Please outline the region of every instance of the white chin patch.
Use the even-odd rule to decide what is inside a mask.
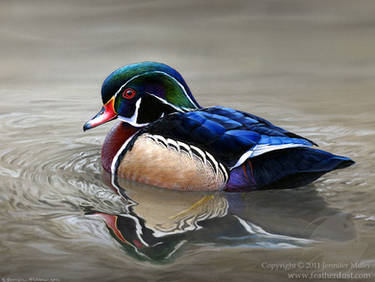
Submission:
[[[123,116],[118,116],[118,119],[131,125],[135,127],[142,127],[148,125],[148,123],[142,123],[140,124],[136,122],[136,119],[133,119],[134,115],[130,118],[122,117]]]
[[[137,123],[138,114],[141,102],[142,99],[139,99],[136,103],[135,105],[136,107],[134,114],[130,117],[124,117],[119,115],[118,118],[118,119],[131,125],[135,127],[140,127],[148,125],[148,123],[143,123],[141,124]]]

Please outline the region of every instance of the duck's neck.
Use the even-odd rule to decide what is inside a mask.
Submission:
[[[124,122],[120,122],[115,125],[109,132],[106,137],[102,148],[101,157],[103,167],[107,172],[111,172],[111,165],[114,158],[116,154],[127,139],[137,132],[140,128],[134,127]]]
[[[172,102],[159,97],[156,95],[149,93],[137,101],[135,112],[133,116],[129,118],[120,117],[122,120],[131,124],[135,122],[140,125],[144,125],[153,122],[162,117],[169,114],[176,112],[184,112],[198,109],[201,107],[197,104],[193,104],[188,101],[186,96],[184,100],[185,104],[181,103],[172,103]]]

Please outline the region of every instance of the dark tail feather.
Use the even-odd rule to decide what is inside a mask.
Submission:
[[[244,164],[232,171],[230,180],[227,187],[229,191],[235,190],[264,189],[278,189],[293,188],[305,185],[310,183],[329,171],[344,168],[354,164],[354,161],[349,158],[332,154],[318,149],[306,147],[300,147],[275,151],[253,158],[247,160]],[[247,189],[239,188],[245,186],[249,187]]]

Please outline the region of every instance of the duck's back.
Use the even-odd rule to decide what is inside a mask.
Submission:
[[[306,146],[312,146],[314,142],[278,127],[267,121],[254,115],[228,108],[218,107],[211,107],[185,113],[175,113],[167,116],[147,126],[143,131],[149,134],[161,136],[177,141],[181,141],[194,146],[213,155],[217,161],[221,162],[230,170],[242,164],[247,158],[257,156],[270,151],[293,147]]]

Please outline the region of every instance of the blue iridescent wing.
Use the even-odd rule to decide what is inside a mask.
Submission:
[[[304,138],[280,128],[261,118],[247,113],[227,108],[219,107],[211,107],[185,113],[175,113],[167,116],[145,127],[142,131],[184,142],[197,147],[210,153],[218,160],[230,168],[240,165],[239,161],[245,157],[243,161],[252,156],[257,151],[257,155],[271,150],[291,146],[298,146],[302,145],[309,146],[313,145],[314,143]]]

